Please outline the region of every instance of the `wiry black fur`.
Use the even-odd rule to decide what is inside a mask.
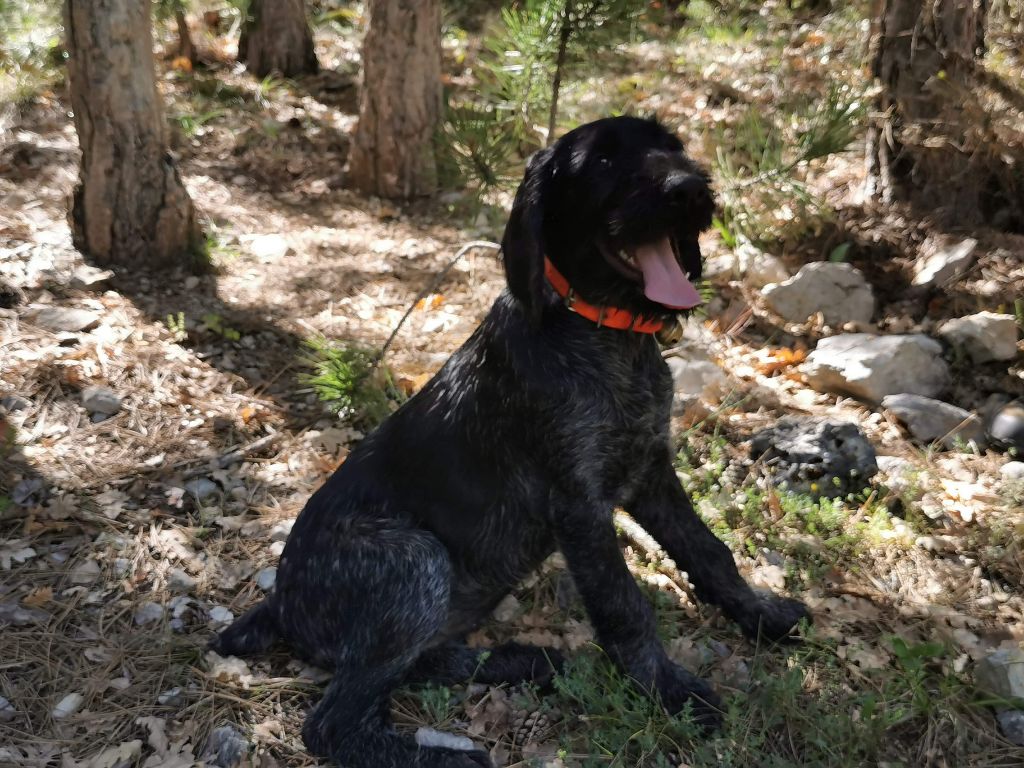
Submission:
[[[703,723],[716,723],[718,699],[708,684],[671,661],[656,638],[654,613],[624,564],[612,523],[613,509],[623,506],[656,538],[691,579],[700,599],[720,606],[749,636],[786,637],[807,611],[796,601],[754,592],[738,574],[730,552],[700,521],[674,473],[668,429],[672,382],[653,336],[600,327],[568,310],[542,277],[546,253],[584,299],[661,317],[674,313],[645,299],[641,285],[612,268],[603,253],[673,235],[680,261],[695,279],[701,270],[697,234],[709,225],[713,204],[705,175],[684,153],[678,140],[652,121],[616,117],[579,127],[531,160],[506,229],[503,252],[510,290],[498,299],[479,328],[424,389],[366,438],[307,504],[291,533],[280,561],[275,589],[268,598],[225,631],[214,644],[222,653],[254,653],[281,637],[301,656],[337,671],[324,696],[302,731],[309,750],[352,768],[468,768],[491,765],[485,753],[419,747],[393,732],[388,717],[388,696],[402,681],[432,679],[495,682],[550,678],[561,657],[543,649],[509,645],[483,656],[461,642],[511,589],[557,548],[564,554],[602,646],[622,669],[674,713],[689,702]]]

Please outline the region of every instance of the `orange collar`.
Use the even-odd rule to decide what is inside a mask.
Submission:
[[[661,330],[664,325],[662,320],[645,320],[633,313],[620,308],[610,307],[597,307],[583,300],[577,296],[565,277],[557,269],[547,257],[545,257],[545,274],[554,289],[565,301],[566,307],[601,326],[642,333],[653,334]]]

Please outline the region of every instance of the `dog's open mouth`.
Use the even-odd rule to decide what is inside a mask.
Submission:
[[[672,309],[691,309],[702,303],[699,293],[680,266],[674,240],[668,236],[652,243],[620,249],[614,252],[606,248],[601,249],[608,263],[627,278],[642,283],[645,296],[652,301]]]

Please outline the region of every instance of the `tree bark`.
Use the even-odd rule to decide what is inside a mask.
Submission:
[[[406,199],[432,195],[437,189],[437,168],[435,154],[435,139],[440,120],[442,100],[441,69],[441,0],[370,0],[368,28],[364,39],[359,122],[354,135],[350,157],[349,175],[354,186],[365,193],[395,199]]]
[[[155,80],[150,3],[133,0],[65,0],[64,16],[67,39],[69,91],[81,150],[80,178],[72,197],[71,221],[74,244],[98,263],[111,266],[196,266],[202,240],[194,208],[167,148],[167,128]]]
[[[940,219],[970,226],[992,218],[1013,181],[1003,160],[992,149],[983,107],[973,93],[978,81],[978,58],[983,46],[988,0],[886,0],[877,20],[872,46],[873,72],[882,87],[877,103],[878,118],[868,134],[868,192],[887,205],[902,200]]]
[[[175,22],[179,39],[178,56],[186,59],[193,65],[198,63],[197,51],[191,36],[186,16],[184,12],[180,7],[175,10]]]
[[[255,76],[262,77],[275,73],[285,77],[316,73],[319,67],[314,48],[312,35],[307,18],[304,0],[250,0],[247,20],[243,23],[240,35],[238,57]]]

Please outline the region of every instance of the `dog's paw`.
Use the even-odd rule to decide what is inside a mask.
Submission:
[[[682,667],[671,662],[665,662],[659,670],[655,684],[656,691],[665,710],[673,715],[682,712],[688,704],[694,721],[706,731],[716,730],[721,726],[722,712],[720,698],[706,681],[692,674]]]
[[[736,619],[745,635],[752,639],[762,638],[774,642],[786,641],[794,638],[796,627],[802,619],[811,619],[806,605],[797,600],[783,597],[766,592],[757,592],[755,601]]]

